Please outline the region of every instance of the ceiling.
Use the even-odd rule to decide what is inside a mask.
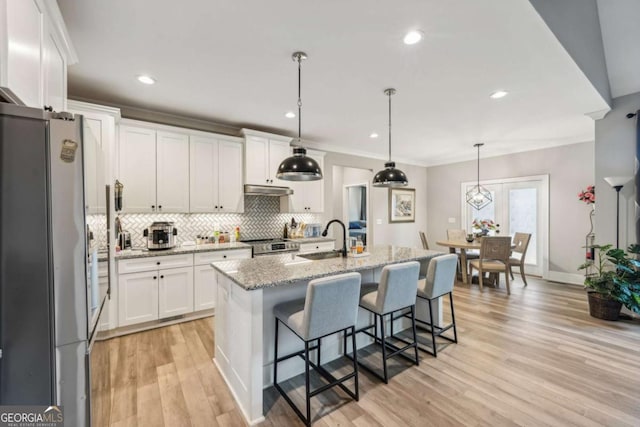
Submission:
[[[640,0],[597,0],[598,8],[606,62],[612,96],[617,97],[633,93],[640,92]]]
[[[133,106],[231,125],[295,135],[298,122],[283,115],[297,106],[297,70],[290,54],[303,49],[310,57],[303,64],[303,138],[310,147],[382,158],[387,154],[387,100],[382,91],[389,86],[398,89],[393,99],[393,159],[416,164],[435,165],[475,158],[474,142],[484,141],[483,157],[593,140],[595,123],[584,114],[609,108],[557,40],[527,0],[405,0],[401,2],[360,0],[315,2],[296,0],[247,1],[190,0],[177,3],[173,0],[57,0],[80,60],[69,68],[69,96],[110,104]],[[401,41],[406,31],[417,28],[426,33],[423,41],[410,47]],[[134,77],[146,73],[158,80],[154,86],[141,85]],[[496,101],[488,96],[497,89],[507,89],[510,95]],[[381,134],[378,139],[369,139],[371,131]]]

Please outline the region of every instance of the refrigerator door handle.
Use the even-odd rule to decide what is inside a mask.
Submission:
[[[111,285],[112,281],[111,272],[111,227],[112,227],[110,190],[110,185],[105,185],[106,197],[106,219],[107,223],[106,228],[107,238],[106,242],[107,254],[107,279],[108,283],[107,288],[107,296],[110,301],[111,297]]]

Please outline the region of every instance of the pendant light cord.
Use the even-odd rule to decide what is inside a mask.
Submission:
[[[297,104],[298,108],[298,144],[301,145],[301,109],[302,105],[301,96],[301,66],[302,56],[298,55],[297,59],[298,63],[298,100]]]
[[[389,127],[388,125],[389,131],[389,149],[388,147],[389,155],[389,162],[391,162],[391,130],[392,126],[391,119],[391,101],[392,91],[388,91],[388,102],[389,106],[388,110],[388,119]]]
[[[480,192],[479,175],[479,170],[480,164],[479,160],[480,144],[477,144],[477,178],[478,192]]]

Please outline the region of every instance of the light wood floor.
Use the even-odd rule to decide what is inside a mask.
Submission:
[[[640,426],[640,321],[605,322],[589,317],[585,295],[581,287],[549,283],[531,278],[526,289],[518,278],[512,284],[512,294],[508,297],[504,289],[486,288],[481,294],[476,285],[457,284],[454,298],[460,343],[447,346],[436,358],[421,352],[421,366],[411,366],[401,361],[394,362],[393,376],[387,386],[361,370],[359,402],[349,401],[340,390],[326,392],[313,399],[313,415],[317,426],[454,426],[461,425],[494,426],[511,425],[534,426]],[[94,380],[94,391],[101,403],[97,426],[244,426],[243,419],[224,382],[211,361],[214,346],[210,318],[104,341],[96,347],[110,375]],[[298,426],[302,424],[288,405],[272,388],[265,392],[266,420],[261,427]],[[301,398],[302,379],[298,376],[287,384],[295,398]],[[329,365],[340,371],[346,369],[344,362],[337,361]]]

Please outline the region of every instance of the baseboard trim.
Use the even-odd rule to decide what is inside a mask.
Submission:
[[[584,276],[580,274],[554,271],[549,271],[547,279],[549,281],[561,283],[580,285],[584,284]]]
[[[186,314],[182,316],[174,318],[171,320],[157,320],[107,330],[99,331],[96,340],[100,341],[148,330],[167,326],[209,317],[215,316],[215,309],[210,309]]]

